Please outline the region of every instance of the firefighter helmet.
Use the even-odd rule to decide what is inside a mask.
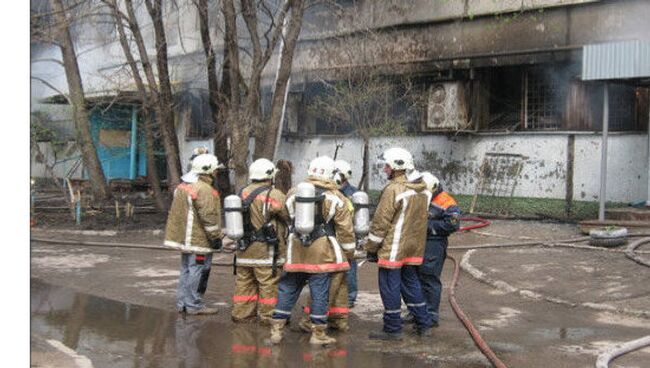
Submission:
[[[264,158],[260,158],[252,163],[249,168],[249,180],[254,181],[273,180],[277,172],[275,165],[269,160]]]

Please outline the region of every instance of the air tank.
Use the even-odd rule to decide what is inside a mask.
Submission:
[[[295,214],[294,223],[296,231],[302,235],[309,235],[314,229],[315,207],[314,196],[315,198],[315,188],[313,184],[305,182],[299,183],[296,188],[295,201]]]
[[[369,232],[369,223],[370,221],[368,204],[369,206],[369,198],[366,192],[360,191],[356,191],[352,196],[352,201],[354,205],[355,209],[354,216],[354,232],[358,237],[362,237],[366,236]]]
[[[232,240],[236,241],[242,238],[244,234],[243,218],[242,213],[242,201],[240,197],[236,195],[229,195],[224,200],[224,206],[226,230],[226,235]]]

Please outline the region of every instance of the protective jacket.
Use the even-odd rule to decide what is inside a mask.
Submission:
[[[277,256],[277,265],[283,265],[286,254],[286,224],[289,220],[289,215],[284,205],[286,197],[282,192],[272,187],[269,190],[264,190],[253,199],[249,207],[249,211],[250,217],[254,230],[259,230],[267,220],[272,224],[276,232],[279,242],[279,253]],[[248,267],[268,267],[272,266],[273,258],[273,247],[264,242],[258,241],[253,241],[245,251],[237,251],[237,265]],[[246,200],[250,194],[258,188],[265,186],[269,186],[269,184],[264,182],[257,182],[251,184],[243,189],[241,193],[242,200]]]
[[[435,192],[429,208],[427,239],[445,238],[460,228],[460,218],[461,212],[454,198],[446,192],[442,191],[436,194]]]
[[[209,175],[199,175],[198,180],[194,183],[183,182],[176,187],[167,219],[164,244],[173,247],[178,247],[189,252],[200,252],[204,249],[209,252],[211,240],[224,238],[221,225],[220,200],[219,192],[211,187],[212,179]]]
[[[426,190],[426,184],[421,180],[414,182],[408,182],[404,173],[398,173],[383,190],[377,208],[375,212],[365,248],[367,252],[377,253],[379,267],[396,269],[406,265],[420,265],[423,260],[424,248],[427,231],[427,211],[431,193]]]
[[[344,271],[350,268],[348,260],[354,255],[355,241],[352,216],[347,206],[346,197],[338,191],[335,183],[330,180],[325,180],[309,177],[306,181],[324,190],[322,194],[325,196],[320,207],[322,216],[325,222],[333,225],[335,236],[324,236],[317,239],[307,246],[302,245],[297,235],[291,232],[287,241],[287,257],[283,271],[293,272],[318,273]],[[294,216],[295,188],[291,188],[287,195],[286,207],[292,219]]]

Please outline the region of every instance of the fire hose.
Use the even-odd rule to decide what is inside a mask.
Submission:
[[[470,334],[474,342],[481,351],[496,368],[508,368],[496,355],[491,349],[475,327],[463,311],[457,302],[455,296],[455,289],[458,281],[460,270],[459,264],[453,256],[447,255],[447,256],[454,264],[454,270],[452,282],[449,292],[449,301],[456,315],[463,324]]]
[[[644,337],[624,343],[624,344],[614,346],[613,348],[606,351],[598,356],[596,364],[596,368],[608,368],[609,362],[619,356],[623,355],[632,351],[637,350],[646,346],[650,345],[650,335]]]
[[[650,263],[646,260],[639,256],[635,250],[642,245],[650,242],[650,237],[644,237],[629,244],[625,251],[626,257],[631,259],[638,263],[647,267],[650,267]]]
[[[490,225],[492,223],[491,222],[485,219],[478,217],[463,217],[460,219],[461,223],[468,222],[476,222],[476,224],[464,226],[460,227],[459,231],[467,231],[485,227]]]

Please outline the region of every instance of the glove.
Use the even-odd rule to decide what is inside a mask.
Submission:
[[[223,245],[222,240],[223,239],[215,239],[211,241],[211,248],[218,251],[221,251]]]
[[[377,263],[378,261],[378,256],[376,252],[373,253],[369,252],[368,251],[366,258],[367,256],[367,261],[373,263]]]

